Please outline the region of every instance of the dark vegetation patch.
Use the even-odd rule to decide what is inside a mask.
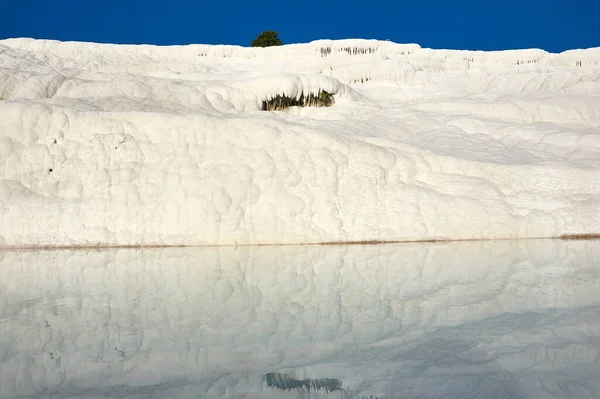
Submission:
[[[324,390],[327,392],[332,392],[341,388],[341,380],[331,378],[309,379],[301,380],[295,379],[293,374],[290,374],[273,372],[265,375],[264,379],[268,387],[291,391],[291,390],[304,389],[307,391],[314,390],[312,391]]]
[[[296,106],[302,107],[306,106],[315,107],[329,107],[333,105],[334,101],[333,95],[322,89],[317,95],[313,94],[306,95],[302,94],[299,98],[291,97],[282,94],[278,94],[274,97],[263,101],[261,109],[264,111],[272,111],[283,110],[289,107]]]

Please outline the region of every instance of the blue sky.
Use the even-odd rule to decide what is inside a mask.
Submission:
[[[285,43],[306,42],[317,39],[363,38],[386,39],[401,43],[417,43],[424,47],[438,48],[491,50],[521,48],[541,48],[554,52],[575,48],[599,47],[600,40],[600,0],[515,0],[497,1],[475,0],[455,1],[429,0],[358,2],[352,0],[252,1],[226,0],[202,1],[172,0],[168,1],[110,0],[98,1],[76,0],[4,0],[1,7],[0,38],[24,37],[116,43],[179,44],[197,43],[250,45],[251,40],[265,29],[277,30]]]

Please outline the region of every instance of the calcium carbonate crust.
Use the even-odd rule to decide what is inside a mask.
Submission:
[[[21,39],[0,40],[0,246],[121,245],[226,245],[451,239],[521,238],[600,233],[600,49],[574,50],[556,55],[537,50],[482,52],[423,49],[416,45],[360,40],[325,41],[263,49],[228,46],[123,46]],[[334,94],[335,104],[328,108],[294,108],[276,112],[260,111],[262,102],[280,94],[297,98],[322,91]]]

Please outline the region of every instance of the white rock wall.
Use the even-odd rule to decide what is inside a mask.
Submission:
[[[0,246],[79,245],[174,245],[332,242],[343,241],[546,237],[567,234],[600,234],[600,82],[597,48],[554,55],[535,50],[490,53],[439,51],[375,41],[317,42],[265,50],[218,46],[167,47],[102,45],[17,39],[0,41]],[[335,106],[324,109],[291,109],[287,112],[259,112],[261,101],[277,94],[296,96],[321,90],[335,94]],[[451,66],[466,56],[479,60],[478,68],[457,69]],[[515,65],[523,57],[537,57],[539,62]],[[575,58],[588,60],[584,66],[570,66]],[[336,50],[325,56],[319,51],[326,45]]]

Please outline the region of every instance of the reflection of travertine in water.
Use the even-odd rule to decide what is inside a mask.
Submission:
[[[82,251],[0,252],[0,397],[114,397],[118,398],[259,397],[293,397],[292,393],[267,387],[262,377],[269,372],[293,373],[297,380],[340,379],[342,388],[324,394],[336,398],[343,393],[351,397],[474,397],[474,392],[489,397],[593,397],[600,392],[600,253],[600,241],[560,241],[556,240],[362,246],[268,247]]]

